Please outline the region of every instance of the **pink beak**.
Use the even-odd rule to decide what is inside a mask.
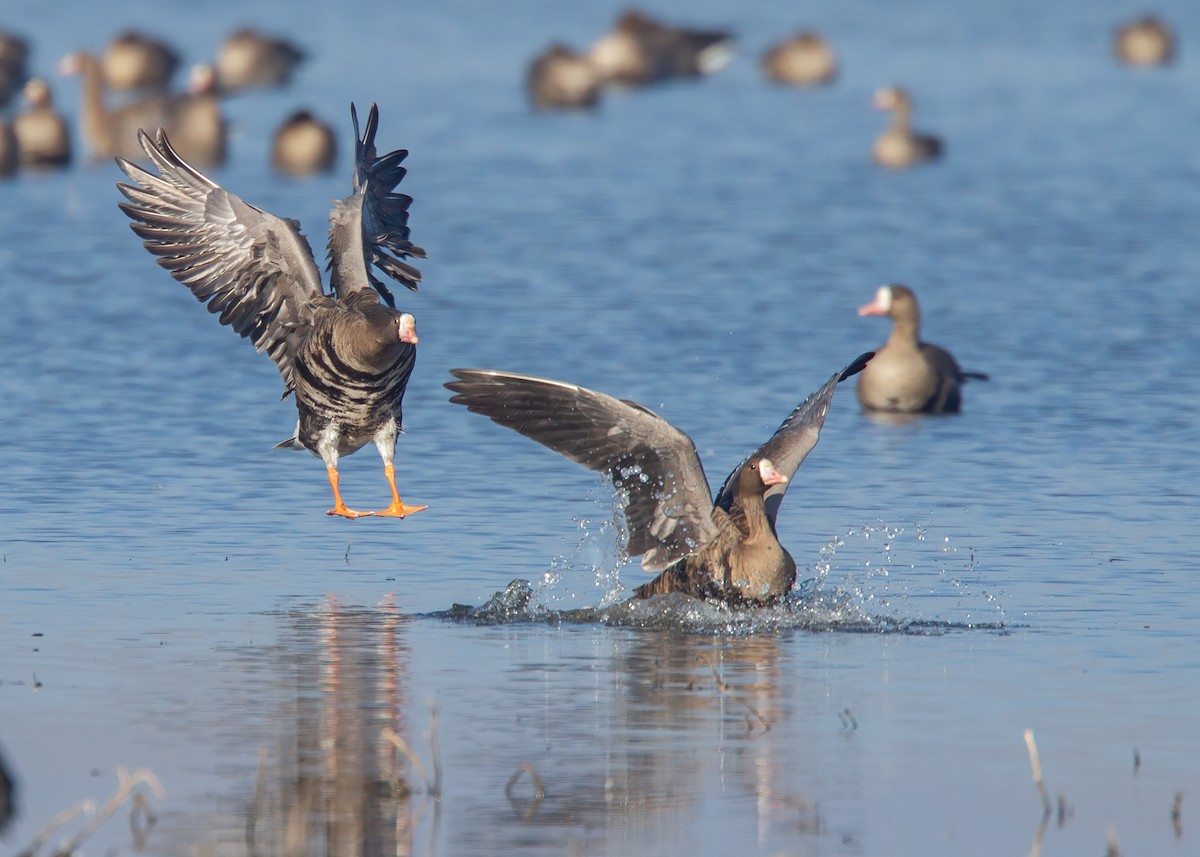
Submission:
[[[858,308],[857,312],[858,316],[884,316],[888,315],[889,310],[883,302],[877,296],[873,301]]]
[[[787,482],[788,478],[777,470],[771,465],[767,464],[765,465],[760,465],[760,475],[765,485],[770,486]]]
[[[419,340],[415,330],[415,320],[411,320],[401,322],[399,329],[399,337],[402,342],[415,345]]]

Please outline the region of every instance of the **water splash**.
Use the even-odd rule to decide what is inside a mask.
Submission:
[[[631,599],[621,582],[620,570],[630,559],[623,548],[628,537],[622,493],[600,485],[588,495],[598,514],[576,519],[579,538],[571,554],[555,557],[536,583],[516,579],[481,606],[457,605],[435,616],[480,624],[543,623],[596,623],[734,636],[790,630],[933,634],[971,630],[1003,631],[1007,627],[1000,595],[988,589],[970,548],[961,549],[929,522],[901,525],[882,521],[852,528],[826,543],[787,597],[770,607],[736,607],[675,594],[645,600]]]

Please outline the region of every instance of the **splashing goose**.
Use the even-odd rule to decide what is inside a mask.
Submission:
[[[374,146],[379,113],[373,104],[360,138],[357,112],[350,106],[357,148],[352,193],[332,207],[328,246],[332,292],[325,295],[313,254],[296,221],[277,217],[251,205],[214,183],[179,157],[161,128],[153,140],[139,131],[141,146],[160,175],[156,176],[121,158],[116,162],[133,183],[117,185],[128,200],[119,206],[134,221],[130,226],[157,260],[227,325],[270,356],[283,377],[286,395],[294,392],[299,418],[295,436],[278,446],[309,450],[323,459],[335,502],[328,514],[354,519],[366,515],[404,517],[427,507],[403,504],[395,486],[393,455],[402,417],[402,400],[414,364],[417,339],[413,315],[396,310],[393,295],[371,269],[372,265],[415,292],[421,273],[401,259],[426,255],[409,241],[408,212],[412,197],[392,192],[407,172],[401,165],[408,152],[400,149],[378,157]],[[373,441],[382,458],[393,501],[381,512],[358,512],[346,507],[339,491],[338,458],[354,452]]]
[[[456,380],[444,385],[457,394],[450,400],[520,433],[594,471],[606,474],[622,496],[629,536],[627,550],[632,556],[643,555],[642,567],[659,575],[634,591],[639,599],[673,591],[738,603],[766,604],[785,596],[796,578],[796,564],[775,536],[775,522],[779,506],[797,468],[815,446],[837,383],[861,371],[873,355],[867,352],[834,376],[793,411],[772,437],[730,473],[714,500],[693,441],[683,432],[642,405],[562,382],[489,370],[453,369]]]

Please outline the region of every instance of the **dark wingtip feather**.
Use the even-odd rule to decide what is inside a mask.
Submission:
[[[861,372],[875,355],[875,351],[869,351],[862,354],[858,357],[842,371],[838,378],[839,383]]]

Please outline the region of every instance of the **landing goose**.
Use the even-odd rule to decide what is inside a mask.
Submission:
[[[628,530],[628,554],[643,556],[642,567],[659,575],[634,591],[639,599],[675,591],[734,603],[765,604],[782,598],[795,582],[796,564],[774,534],[777,512],[792,477],[816,443],[837,383],[861,371],[873,355],[864,353],[796,408],[769,440],[735,468],[723,484],[714,501],[694,443],[685,433],[640,404],[558,381],[489,370],[453,369],[456,380],[444,385],[457,395],[450,400],[524,435],[594,471],[606,474],[622,496]]]
[[[933,135],[915,132],[912,128],[912,100],[906,90],[896,87],[879,89],[875,94],[874,103],[876,109],[891,112],[891,120],[887,129],[875,140],[872,156],[877,164],[894,169],[902,169],[939,158],[944,150],[941,139]]]
[[[941,347],[920,341],[920,310],[914,291],[904,285],[894,284],[880,287],[871,302],[859,308],[859,316],[883,316],[892,319],[893,327],[889,338],[860,376],[856,388],[857,397],[866,411],[914,414],[919,413],[937,414],[958,412],[961,407],[961,386],[967,379],[988,380],[986,374],[963,371],[953,356]]]
[[[401,165],[408,152],[400,149],[378,157],[374,146],[379,113],[373,104],[360,138],[357,111],[351,106],[356,148],[352,194],[333,205],[328,245],[331,292],[325,294],[311,248],[294,220],[279,218],[251,205],[211,181],[179,157],[160,128],[154,140],[139,132],[141,146],[160,175],[156,176],[121,158],[116,161],[133,183],[117,185],[128,201],[119,206],[134,222],[130,225],[159,263],[234,330],[270,356],[284,380],[284,396],[294,392],[299,419],[295,436],[278,446],[310,450],[324,461],[335,504],[328,513],[352,519],[366,515],[403,517],[427,507],[403,504],[395,486],[393,455],[402,420],[402,400],[414,364],[417,339],[413,315],[396,310],[393,295],[371,269],[371,265],[415,292],[421,273],[401,259],[426,255],[409,241],[408,211],[412,198],[392,191],[407,172]],[[380,453],[392,495],[391,505],[380,512],[359,512],[346,507],[339,492],[338,459],[359,449],[372,441]]]

